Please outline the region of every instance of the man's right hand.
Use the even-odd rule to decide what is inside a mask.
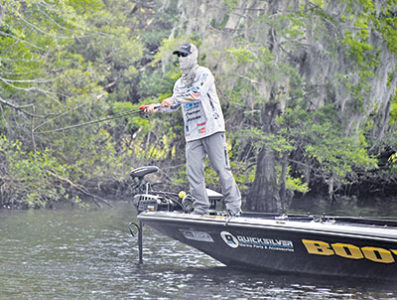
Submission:
[[[173,101],[171,97],[169,98],[167,98],[163,100],[161,104],[161,108],[164,108],[171,107],[173,103]]]

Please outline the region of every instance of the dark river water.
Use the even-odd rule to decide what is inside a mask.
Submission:
[[[0,211],[0,299],[204,299],[397,299],[397,287],[395,283],[382,282],[355,281],[288,275],[277,275],[239,270],[227,267],[196,250],[161,235],[146,226],[144,234],[144,265],[138,264],[138,251],[128,230],[128,225],[135,217],[135,211],[129,204],[119,204],[113,208],[92,210],[78,209],[11,211]]]

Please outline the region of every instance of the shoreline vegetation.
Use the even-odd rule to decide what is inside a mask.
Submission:
[[[286,214],[332,215],[366,216],[375,217],[397,217],[397,197],[395,193],[379,192],[384,186],[380,186],[372,185],[374,192],[368,192],[368,186],[361,190],[362,194],[336,194],[335,199],[333,203],[329,202],[327,192],[326,186],[323,187],[323,191],[311,192],[304,194],[297,194],[294,198],[290,200]],[[77,187],[73,185],[75,196],[70,199],[59,199],[55,201],[49,198],[43,206],[31,207],[23,200],[6,203],[2,203],[0,210],[8,210],[38,208],[54,209],[75,208],[95,209],[96,208],[110,208],[120,202],[127,202],[132,204],[132,195],[129,188],[132,182],[128,180],[125,182],[112,182],[102,183],[99,189],[92,189],[89,191],[84,188]],[[171,186],[170,190],[175,191],[186,190],[179,184]],[[246,203],[246,193],[243,197],[243,203]],[[77,202],[72,199],[79,197],[81,200]],[[217,184],[211,188],[217,189]],[[356,193],[361,191],[356,187]],[[392,185],[390,191],[392,191]]]
[[[312,207],[330,210],[348,207],[380,207],[379,214],[394,209],[397,186],[397,5],[395,0],[355,0],[337,3],[318,0],[281,1],[256,1],[226,0],[215,3],[180,0],[135,1],[131,0],[32,0],[28,1],[0,0],[0,208],[31,208],[54,207],[55,203],[72,203],[78,205],[108,206],[116,199],[128,199],[129,171],[143,165],[157,165],[162,170],[151,179],[164,185],[165,189],[187,190],[182,121],[180,113],[146,116],[135,113],[143,103],[157,103],[170,96],[174,82],[180,75],[177,63],[171,52],[183,42],[194,42],[200,50],[200,64],[213,69],[226,122],[228,150],[232,169],[244,198],[243,209],[247,211],[288,212],[312,201]],[[218,190],[217,175],[212,169],[206,168],[206,181],[210,189]]]

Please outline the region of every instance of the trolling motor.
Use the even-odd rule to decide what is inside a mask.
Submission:
[[[175,210],[187,212],[188,208],[187,209],[188,200],[190,196],[183,192],[178,193],[180,194],[159,191],[155,191],[152,184],[145,180],[145,176],[149,174],[158,172],[159,168],[155,166],[145,166],[133,170],[129,173],[131,177],[136,184],[133,188],[134,193],[133,202],[138,214],[144,211],[175,211]]]
[[[132,170],[129,175],[136,184],[132,187],[134,196],[133,197],[133,203],[137,210],[138,215],[139,214],[144,211],[173,211],[177,210],[182,211],[186,211],[185,205],[189,196],[181,192],[179,194],[157,191],[154,190],[153,186],[150,182],[145,180],[146,175],[158,172],[159,168],[155,166],[145,166]],[[134,239],[137,234],[133,231],[137,231],[138,241],[139,263],[143,264],[143,224],[141,220],[137,223],[132,221],[129,225],[129,231]],[[182,199],[178,197],[183,196]]]
[[[144,211],[179,211],[188,213],[193,210],[193,199],[191,195],[182,191],[178,193],[158,191],[155,190],[150,182],[145,180],[145,176],[149,174],[158,172],[159,168],[156,166],[145,166],[133,170],[129,173],[135,183],[133,190],[133,203],[137,210],[138,214]],[[224,197],[222,194],[207,188],[206,190],[210,204],[209,211],[210,209],[210,214],[215,214],[219,203],[221,203]]]

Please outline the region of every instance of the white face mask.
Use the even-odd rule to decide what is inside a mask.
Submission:
[[[197,66],[198,57],[198,53],[197,48],[193,45],[191,45],[191,47],[192,53],[185,57],[181,56],[179,57],[180,69],[181,69],[183,74],[189,74],[190,71],[196,66]]]

